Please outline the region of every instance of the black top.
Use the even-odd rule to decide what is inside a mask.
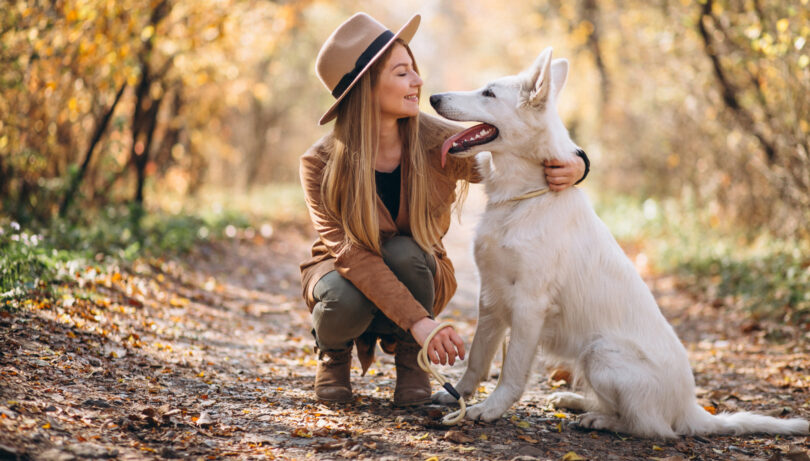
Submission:
[[[394,221],[396,221],[399,209],[400,201],[400,195],[401,173],[400,168],[398,165],[395,170],[389,173],[375,171],[377,193],[380,198],[390,213]]]

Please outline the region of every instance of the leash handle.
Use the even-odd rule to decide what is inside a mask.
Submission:
[[[463,397],[457,391],[433,366],[429,359],[428,352],[429,345],[435,334],[445,327],[452,327],[452,324],[448,322],[443,322],[436,327],[426,338],[417,356],[417,362],[421,369],[426,372],[431,374],[443,388],[455,398],[459,402],[460,408],[455,412],[450,413],[441,420],[444,425],[456,425],[466,416],[466,404]]]
[[[444,389],[449,393],[457,400],[461,400],[461,397],[457,390],[448,382],[445,382],[443,385]]]

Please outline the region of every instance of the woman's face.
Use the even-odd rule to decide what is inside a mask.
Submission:
[[[396,43],[383,67],[374,90],[376,101],[380,109],[382,118],[393,118],[397,119],[415,116],[419,114],[419,90],[423,82],[413,66],[413,62],[407,50],[403,45]]]

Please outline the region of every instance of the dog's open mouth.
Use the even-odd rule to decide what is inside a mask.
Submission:
[[[481,123],[456,134],[444,141],[441,150],[442,153],[441,162],[443,168],[446,162],[446,157],[448,153],[456,153],[465,151],[472,147],[490,142],[497,138],[498,134],[498,130],[495,126],[485,123]]]

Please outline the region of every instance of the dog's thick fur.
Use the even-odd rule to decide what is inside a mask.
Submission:
[[[491,421],[500,418],[523,393],[539,345],[547,362],[563,364],[570,368],[586,391],[585,397],[572,393],[554,393],[549,400],[560,406],[589,411],[579,419],[582,426],[650,437],[675,437],[682,434],[749,433],[807,434],[808,422],[801,419],[780,419],[749,413],[711,415],[696,403],[694,381],[685,349],[659,309],[652,294],[601,220],[597,217],[583,191],[574,187],[519,201],[508,200],[545,185],[543,162],[547,159],[571,160],[579,148],[570,138],[556,110],[556,100],[567,78],[568,61],[552,60],[550,47],[542,53],[531,68],[518,75],[498,79],[478,91],[442,93],[429,98],[437,113],[452,120],[485,122],[498,128],[495,140],[470,148],[461,143],[450,155],[469,156],[489,151],[477,157],[489,199],[475,238],[475,256],[481,279],[478,323],[471,347],[468,366],[456,388],[463,395],[469,397],[488,374],[490,363],[508,328],[512,331],[499,385],[486,400],[467,409],[467,418]],[[448,403],[456,401],[443,390],[433,400]]]

